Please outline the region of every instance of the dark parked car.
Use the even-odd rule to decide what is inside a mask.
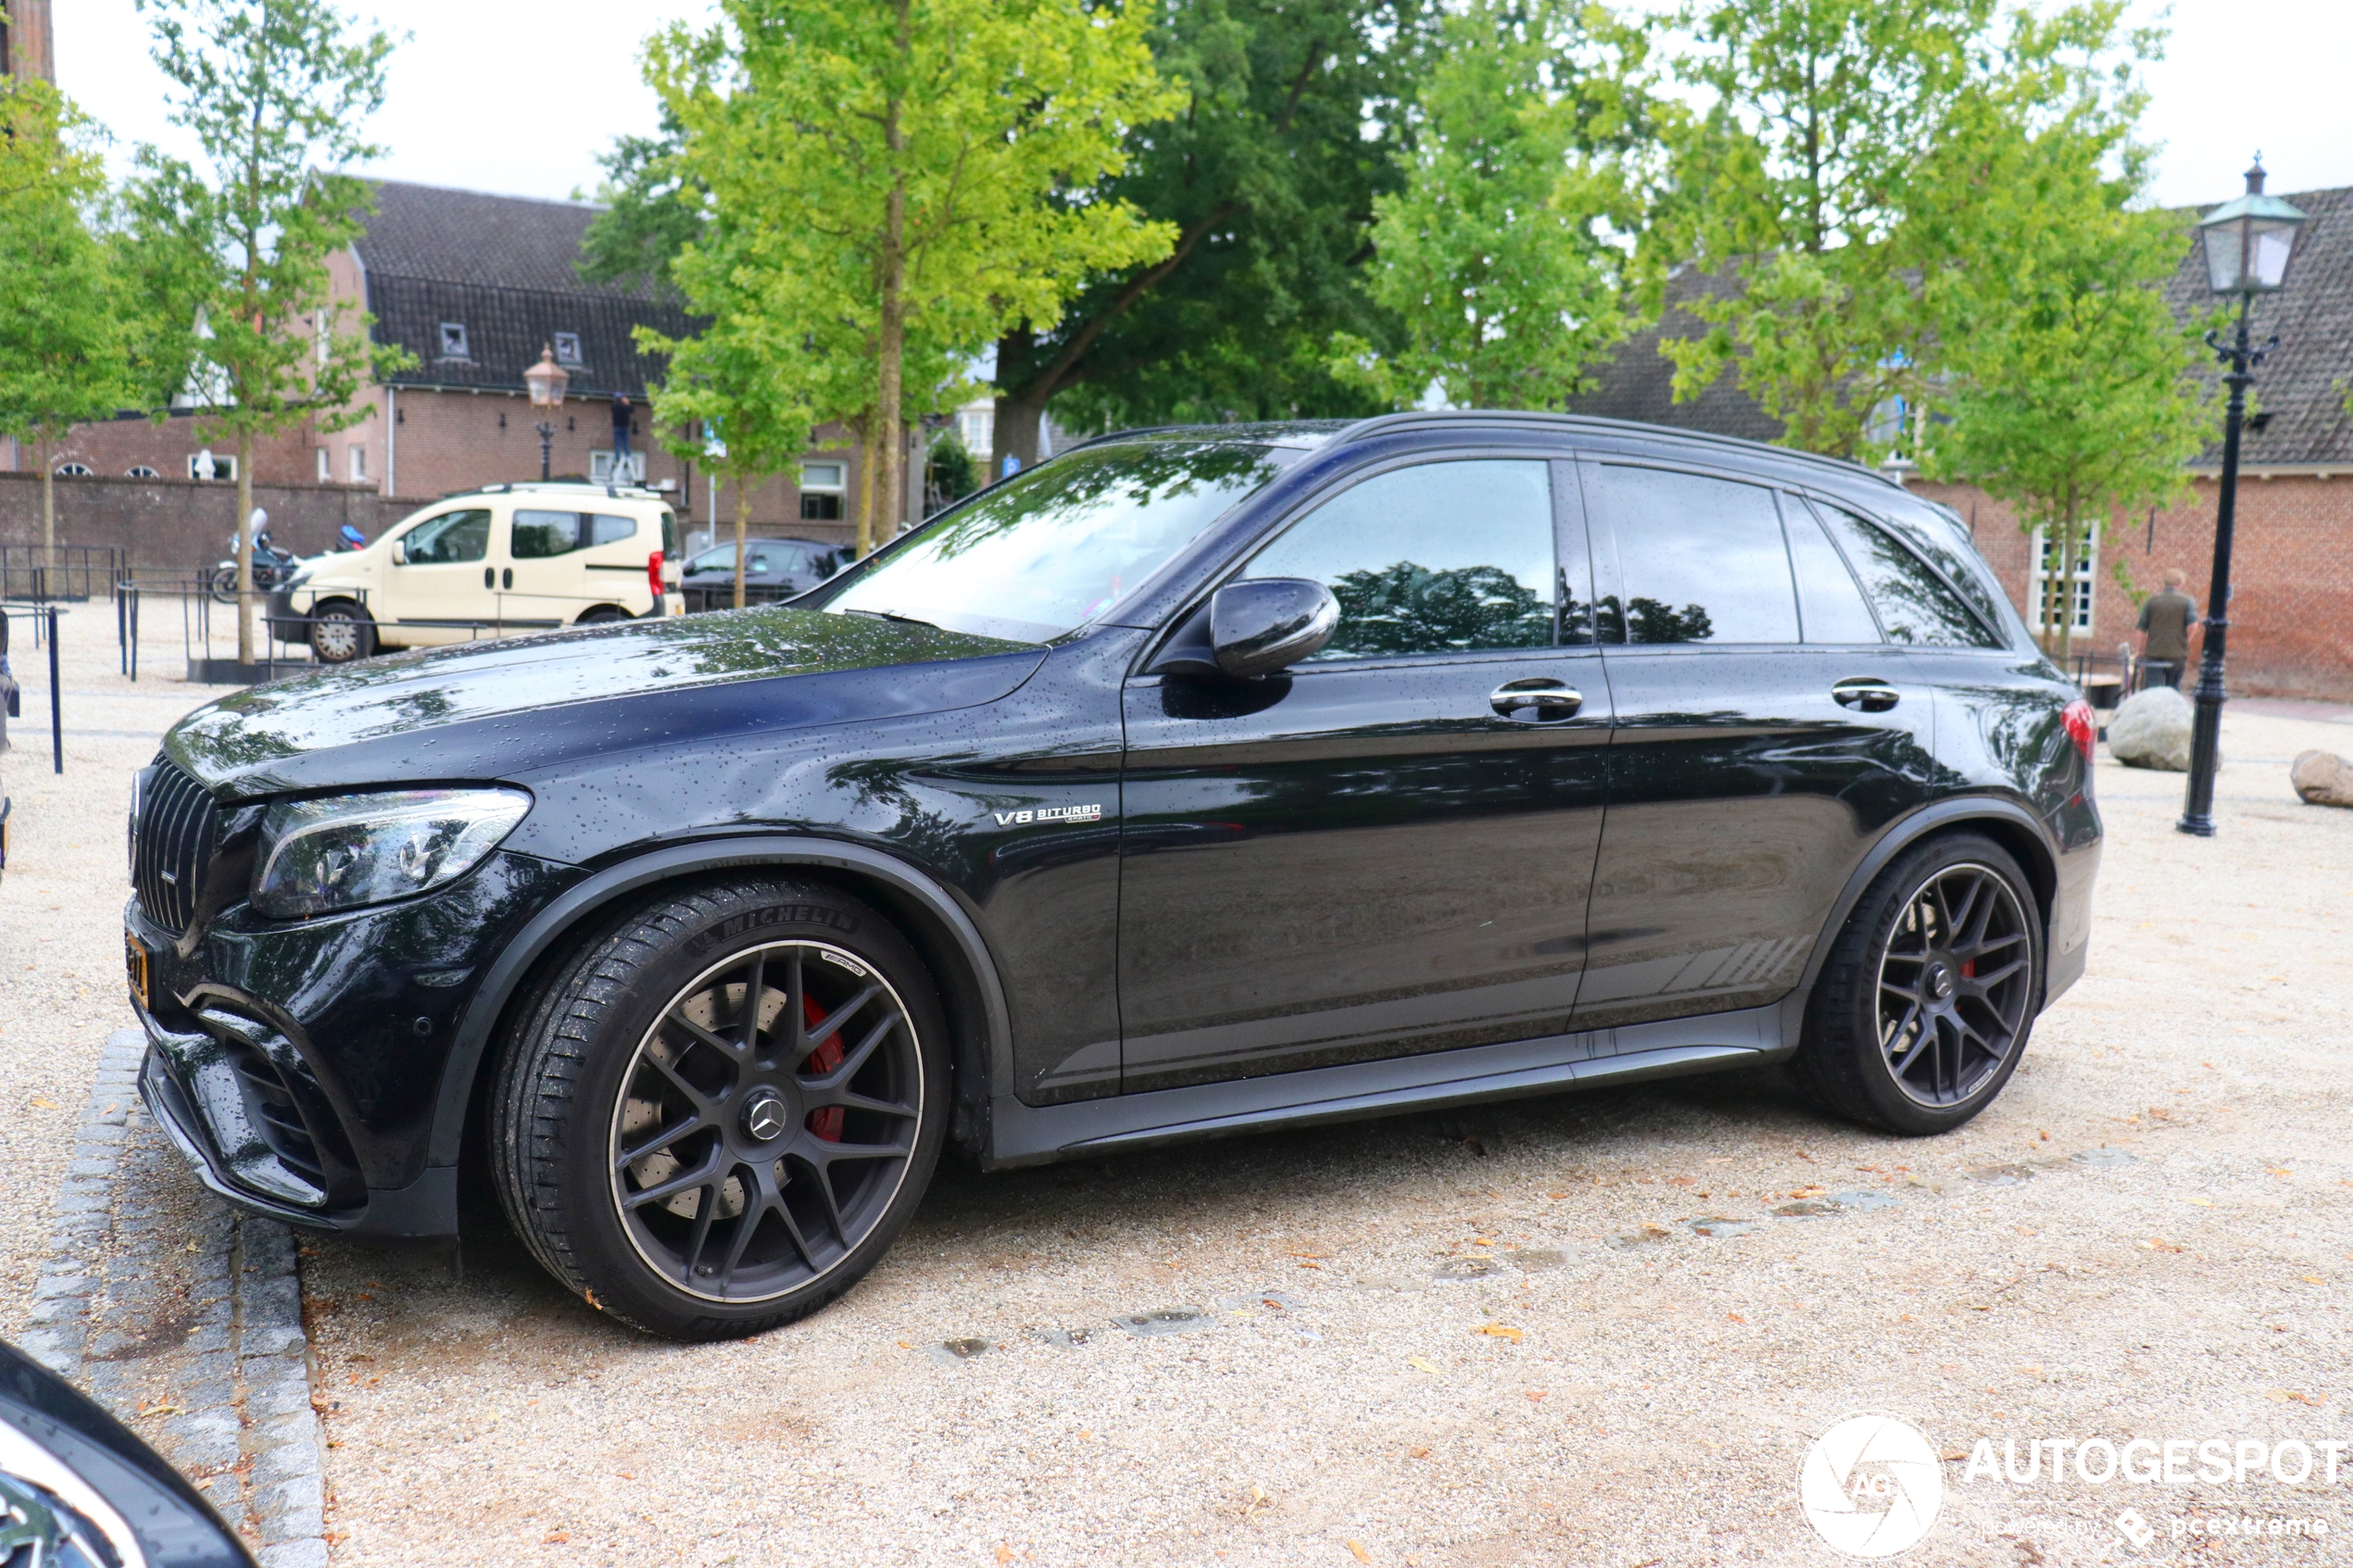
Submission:
[[[161,1457],[101,1408],[10,1346],[0,1344],[0,1565],[26,1568],[254,1568],[254,1560],[200,1494]]]
[[[829,579],[853,558],[849,549],[812,539],[749,539],[745,551],[749,568],[745,579],[747,604],[765,604],[798,596]],[[685,563],[681,584],[689,612],[732,608],[734,600],[736,546],[730,541],[697,554]]]
[[[1245,1132],[1786,1060],[1832,1110],[1902,1135],[1944,1132],[1982,1111],[2015,1070],[2038,1011],[2082,973],[2098,846],[2089,709],[2036,646],[1953,515],[1852,464],[1649,427],[1530,414],[1403,414],[1356,423],[1134,432],[1082,445],[963,503],[791,605],[402,657],[255,688],[190,715],[139,780],[129,935],[150,1104],[216,1191],[291,1223],[379,1237],[452,1235],[472,1119],[506,1214],[550,1273],[605,1311],[683,1338],[749,1333],[804,1313],[846,1290],[890,1245],[951,1141],[986,1170]]]

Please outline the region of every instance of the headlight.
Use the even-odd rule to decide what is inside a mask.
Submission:
[[[259,864],[252,884],[251,903],[259,913],[274,918],[296,918],[411,896],[448,883],[476,865],[527,814],[532,799],[521,791],[499,789],[393,791],[282,803],[271,808],[264,818]]]

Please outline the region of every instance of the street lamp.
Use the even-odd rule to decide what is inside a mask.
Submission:
[[[570,375],[554,361],[551,346],[544,346],[541,360],[523,372],[532,408],[549,411],[535,426],[540,438],[542,463],[541,482],[549,480],[551,442],[555,430],[551,412],[562,405]]]
[[[2297,231],[2307,215],[2281,198],[2264,194],[2265,174],[2259,157],[2246,177],[2246,194],[2216,209],[2197,225],[2213,294],[2239,298],[2239,309],[2233,342],[2225,347],[2210,331],[2205,341],[2228,370],[2225,434],[2214,548],[2184,809],[2178,831],[2208,837],[2216,832],[2211,814],[2222,706],[2236,481],[2246,392],[2254,370],[2278,343],[2275,335],[2259,347],[2250,345],[2248,312],[2256,294],[2276,292],[2284,286]]]

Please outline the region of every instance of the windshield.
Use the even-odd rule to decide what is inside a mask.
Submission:
[[[1027,642],[1045,642],[1085,625],[1145,580],[1227,511],[1269,482],[1278,470],[1268,448],[1259,445],[1154,443],[1082,449],[1018,477],[929,525],[835,593],[824,608],[832,612],[876,614],[922,621],[953,631]]]

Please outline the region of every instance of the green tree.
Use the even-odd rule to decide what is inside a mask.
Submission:
[[[1554,408],[1584,387],[1586,368],[1604,356],[1628,332],[1630,235],[1642,220],[1635,191],[1651,109],[1636,75],[1645,51],[1641,33],[1620,27],[1604,10],[1567,0],[1476,0],[1442,22],[1439,57],[1407,121],[1415,136],[1403,193],[1377,195],[1369,295],[1400,323],[1398,349],[1382,357],[1364,339],[1342,335],[1340,374],[1362,380],[1394,406],[1413,403],[1435,382],[1454,406],[1482,408]]]
[[[1428,64],[1434,7],[1428,0],[1190,0],[1168,6],[1151,32],[1159,69],[1185,95],[1172,117],[1131,130],[1126,167],[1099,182],[1088,200],[1123,201],[1175,228],[1175,244],[1164,256],[1099,271],[1056,320],[1013,319],[997,342],[994,452],[1034,462],[1048,404],[1079,427],[1371,413],[1384,406],[1372,390],[1332,375],[1330,339],[1341,332],[1386,344],[1390,328],[1363,287],[1374,197],[1403,183],[1393,156],[1403,144],[1403,113]]]
[[[86,122],[48,83],[31,78],[0,77],[0,432],[33,447],[41,473],[43,541],[47,567],[57,567],[53,446],[75,424],[107,417],[132,399],[126,292],[109,249],[92,226],[106,190],[103,166],[88,141]]]
[[[2069,584],[2100,529],[2118,513],[2168,503],[2186,486],[2185,465],[2210,435],[2209,393],[2197,375],[2201,322],[2178,318],[2164,293],[2191,241],[2184,214],[2133,209],[2147,186],[2148,152],[2131,136],[2144,100],[2131,71],[2156,45],[2146,34],[2118,37],[2119,5],[2100,4],[2018,23],[2003,89],[1974,107],[1938,160],[1947,199],[1922,218],[1949,227],[1934,243],[1945,264],[1925,274],[1922,292],[1941,341],[1943,377],[1928,390],[1936,419],[1921,446],[1923,468],[1938,477],[1966,481],[2015,506],[2022,530],[2044,532],[2049,558],[2041,618],[2046,647],[2063,660],[2071,647]]]
[[[373,412],[355,400],[365,381],[415,362],[401,350],[371,345],[368,318],[333,299],[326,259],[361,234],[373,193],[348,167],[381,155],[359,129],[384,101],[384,63],[395,41],[381,30],[355,37],[331,0],[138,0],[152,20],[155,59],[171,86],[170,119],[193,136],[211,177],[151,147],[142,148],[129,207],[153,276],[181,279],[197,311],[185,329],[195,370],[186,385],[210,424],[231,433],[236,456],[240,661],[254,659],[251,465],[257,438],[308,420],[322,431],[347,428]]]
[[[772,322],[768,342],[803,341],[812,360],[846,352],[870,372],[862,396],[812,399],[820,419],[864,415],[863,443],[876,483],[862,488],[860,551],[873,547],[875,519],[900,515],[907,459],[902,433],[911,348],[978,350],[1008,320],[1052,321],[1084,276],[1164,254],[1172,236],[1122,202],[1055,202],[1057,193],[1088,186],[1122,165],[1126,127],[1171,107],[1142,39],[1149,6],[1101,6],[1072,0],[725,0],[719,28],[698,35],[678,28],[656,38],[648,73],[686,133],[682,176],[709,190],[711,222],[732,225],[740,287]],[[803,383],[839,389],[844,378],[819,366]]]
[[[593,218],[585,235],[577,270],[589,282],[671,286],[670,265],[685,246],[700,234],[707,214],[708,192],[693,176],[691,167],[683,157],[685,131],[665,106],[657,135],[620,137],[599,160],[606,172],[593,197],[603,208]]]

